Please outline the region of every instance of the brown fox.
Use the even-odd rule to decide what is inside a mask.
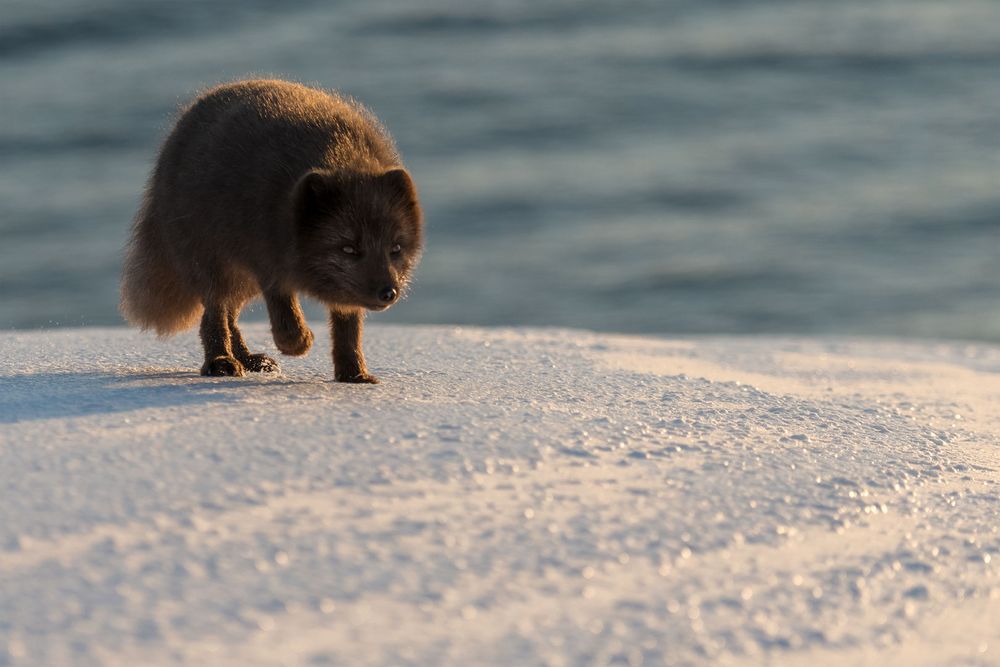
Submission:
[[[329,306],[335,378],[339,381],[377,383],[365,366],[361,341],[365,310],[384,310],[401,298],[423,248],[422,215],[414,185],[383,125],[365,108],[355,101],[301,85],[277,80],[248,80],[211,88],[185,109],[162,147],[135,220],[126,253],[121,290],[121,310],[128,321],[166,336],[188,328],[201,316],[200,334],[205,354],[202,375],[242,376],[245,372],[277,371],[278,363],[264,354],[251,354],[236,324],[241,308],[262,292],[276,345],[284,355],[304,355],[314,341],[297,300],[301,292]]]

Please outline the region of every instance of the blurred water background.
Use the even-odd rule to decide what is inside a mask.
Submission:
[[[386,121],[421,191],[428,223],[428,248],[410,299],[373,321],[556,325],[629,332],[677,333],[818,332],[1000,340],[1000,4],[991,0],[869,0],[409,1],[4,0],[0,26],[0,328],[118,323],[117,284],[121,249],[148,170],[175,110],[200,88],[247,75],[279,76],[341,90],[362,100]]]

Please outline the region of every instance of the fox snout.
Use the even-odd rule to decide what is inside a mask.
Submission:
[[[385,310],[396,302],[400,295],[400,289],[392,283],[387,282],[373,289],[369,292],[370,296],[366,299],[367,303],[366,307],[371,310]]]

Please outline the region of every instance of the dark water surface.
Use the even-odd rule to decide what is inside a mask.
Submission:
[[[991,1],[651,0],[641,2],[433,1],[300,2],[157,0],[5,0],[0,31],[0,328],[115,323],[120,251],[146,175],[173,111],[200,87],[250,74],[280,76],[340,89],[366,102],[387,122],[421,190],[428,221],[428,249],[411,298],[376,321],[559,325],[634,332],[825,332],[1000,339],[1000,4]]]

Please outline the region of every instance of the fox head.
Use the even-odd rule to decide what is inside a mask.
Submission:
[[[361,308],[384,311],[404,295],[423,248],[422,215],[413,181],[405,169],[395,168],[381,173],[371,174],[325,170],[312,170],[299,179],[293,191],[298,280],[305,291],[332,307]]]

